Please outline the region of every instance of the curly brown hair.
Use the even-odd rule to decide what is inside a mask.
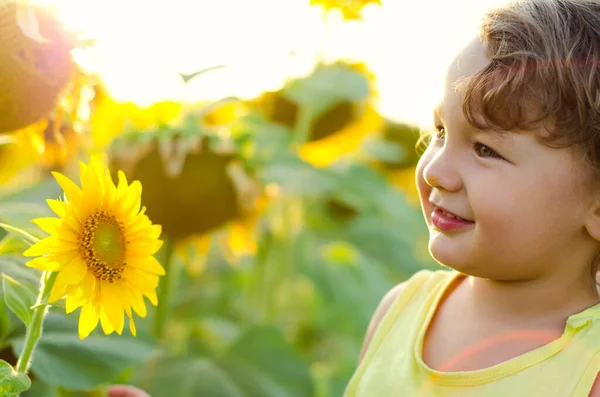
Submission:
[[[467,121],[477,128],[496,131],[529,130],[542,124],[550,134],[541,139],[553,147],[578,147],[583,158],[589,165],[595,180],[600,180],[600,0],[518,0],[486,13],[480,26],[480,36],[490,61],[488,66],[465,81],[463,109]]]

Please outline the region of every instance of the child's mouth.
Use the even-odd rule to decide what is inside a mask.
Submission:
[[[431,219],[433,224],[438,230],[443,231],[448,231],[468,226],[473,225],[475,222],[464,219],[454,214],[448,212],[440,208],[436,208],[432,213]]]

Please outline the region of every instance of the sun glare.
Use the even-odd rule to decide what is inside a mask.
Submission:
[[[483,10],[506,0],[480,0],[476,5],[470,0],[420,2],[384,1],[383,6],[369,5],[363,11],[363,21],[342,23],[340,16],[333,15],[324,22],[320,7],[308,7],[309,0],[220,0],[216,1],[164,0],[44,0],[58,5],[68,26],[97,39],[98,43],[93,53],[95,67],[102,75],[111,92],[119,100],[130,100],[143,106],[162,99],[193,101],[231,96],[252,97],[264,90],[277,88],[287,77],[307,73],[318,59],[347,58],[366,61],[378,78],[380,110],[386,117],[423,124],[429,121],[431,105],[438,96],[445,65],[459,45],[472,33],[477,23],[477,17]],[[230,65],[207,73],[185,86],[178,73],[191,73],[219,65]]]

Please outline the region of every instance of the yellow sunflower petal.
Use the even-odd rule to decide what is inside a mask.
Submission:
[[[126,268],[123,272],[123,277],[132,284],[136,288],[143,292],[149,290],[155,289],[158,285],[159,281],[157,275],[152,274],[141,271],[137,269],[131,268]]]
[[[116,201],[121,202],[124,198],[127,192],[127,187],[128,187],[125,173],[119,169],[118,174],[118,179],[117,192]]]
[[[79,286],[80,290],[81,298],[87,301],[92,301],[96,295],[96,288],[98,283],[93,273],[88,271]]]
[[[128,256],[134,257],[139,256],[143,256],[154,255],[162,246],[164,242],[161,240],[146,239],[142,240],[132,241],[130,246],[128,250]]]
[[[107,177],[105,181],[105,204],[107,208],[112,208],[114,207],[117,194],[117,190],[115,185],[113,181],[110,176],[110,171],[105,168],[105,173]]]
[[[41,240],[36,243],[27,249],[23,254],[25,256],[41,256],[49,254],[55,252],[65,252],[70,251],[76,249],[76,246],[66,243],[61,242],[57,236],[52,235]]]
[[[68,295],[66,299],[65,304],[66,308],[66,312],[67,314],[71,313],[79,307],[80,307],[86,302],[80,299],[79,299],[74,295]]]
[[[49,303],[53,303],[61,299],[66,295],[67,291],[67,286],[63,284],[64,285],[56,284],[56,282],[52,289],[49,299]]]
[[[59,273],[57,277],[56,283],[61,283],[67,285],[74,285],[79,283],[83,280],[87,273],[87,267],[85,263],[81,258],[77,257],[65,265]]]
[[[126,190],[121,200],[119,200],[122,215],[133,214],[138,214],[140,209],[141,203],[141,197],[142,187],[140,181],[133,181]]]
[[[32,220],[32,223],[36,224],[39,228],[47,233],[56,237],[61,241],[73,243],[77,243],[78,239],[78,235],[73,229],[69,223],[65,222],[62,219],[49,217],[47,218],[39,218]]]
[[[37,257],[25,263],[26,266],[40,270],[47,271],[58,271],[61,267],[60,263],[51,259],[51,257]]]
[[[84,184],[85,186],[87,174],[88,168],[86,164],[80,160],[79,165],[80,179],[80,183],[83,188]]]
[[[80,313],[78,331],[80,339],[84,339],[97,327],[99,319],[99,313],[94,304],[85,304],[82,308]]]
[[[147,311],[143,297],[142,293],[137,290],[132,289],[128,289],[128,295],[130,300],[131,306],[137,315],[143,318],[147,316]]]
[[[148,229],[152,224],[148,216],[139,214],[134,216],[133,216],[127,224],[128,235],[134,235],[141,231]]]
[[[123,274],[123,276],[130,284],[133,289],[139,291],[142,295],[147,297],[155,307],[158,303],[155,289],[156,287],[152,282],[145,277],[141,276],[142,272],[135,271],[134,269],[128,269],[126,268]],[[135,311],[135,305],[134,308]]]
[[[49,206],[52,210],[54,213],[63,219],[67,209],[67,203],[64,202],[59,200],[51,199],[47,199],[46,201]]]
[[[103,303],[103,310],[116,332],[121,335],[124,327],[124,310],[119,295],[122,292],[115,288],[114,284],[109,282],[102,282],[101,287],[101,291]]]
[[[81,201],[82,195],[82,191],[74,182],[64,175],[60,173],[53,171],[52,174],[65,193],[69,203],[74,205],[78,205]]]
[[[132,335],[135,336],[137,332],[135,324],[132,313],[131,302],[131,297],[130,290],[126,288],[126,286],[122,284],[119,288],[124,292],[120,295],[126,315],[127,315],[129,323],[129,328]]]
[[[47,255],[47,260],[56,262],[60,264],[60,268],[59,270],[63,268],[66,264],[70,262],[74,259],[79,255],[78,251],[74,250],[71,251],[55,253],[53,253],[48,256]]]
[[[127,266],[133,268],[150,273],[158,275],[165,275],[165,270],[163,267],[154,256],[150,256],[146,257],[141,257],[133,258],[127,262]]]
[[[153,306],[157,306],[158,304],[158,300],[155,289],[147,291],[142,291],[143,294],[148,298],[150,302]]]
[[[78,239],[82,229],[82,224],[76,216],[76,215],[67,214],[63,219],[63,227],[61,231],[61,237],[65,233],[71,233],[68,235],[75,235]]]
[[[128,240],[148,239],[148,237],[151,239],[158,239],[162,232],[162,225],[152,225],[149,220],[148,223],[145,227],[140,227],[137,229],[128,229]]]
[[[103,175],[99,174],[102,172],[94,163],[95,162],[90,162],[90,166],[87,168],[86,173],[81,175],[82,181],[82,189],[84,197],[90,197],[95,198],[93,205],[97,207],[102,207],[104,204],[104,195],[105,197]]]
[[[135,323],[133,318],[134,317],[130,315],[128,316],[129,320],[129,327],[131,334],[135,337],[137,333]]]
[[[58,234],[58,230],[60,229],[62,224],[62,220],[58,218],[48,217],[38,218],[32,220],[31,222],[37,225],[40,229],[49,234],[52,235]]]
[[[127,208],[128,212],[137,214],[140,210],[141,204],[142,186],[139,181],[133,181],[129,188],[130,190],[130,196],[132,199],[129,207]]]
[[[121,282],[121,283],[117,284],[117,288],[122,292],[119,296],[123,305],[123,307],[128,318],[130,331],[133,336],[136,336],[137,331],[136,328],[132,313],[132,296],[131,291],[125,284]]]
[[[100,320],[103,331],[106,335],[110,335],[114,332],[114,328],[106,315],[105,311],[103,310],[100,315]]]
[[[80,237],[78,233],[73,230],[71,226],[64,222],[63,221],[63,226],[60,230],[58,236],[61,241],[61,242],[65,242],[74,244],[78,244],[79,242]]]

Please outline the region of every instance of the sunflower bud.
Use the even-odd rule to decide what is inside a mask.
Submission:
[[[124,170],[132,179],[139,180],[144,185],[143,203],[148,209],[148,215],[156,222],[162,225],[165,234],[172,238],[180,240],[187,237],[207,233],[245,214],[250,209],[246,204],[254,201],[252,179],[246,174],[235,153],[230,151],[219,151],[211,147],[206,140],[201,138],[194,144],[186,147],[182,139],[174,136],[167,146],[154,140],[145,147],[132,157],[132,148],[121,148],[112,155],[111,168]]]

